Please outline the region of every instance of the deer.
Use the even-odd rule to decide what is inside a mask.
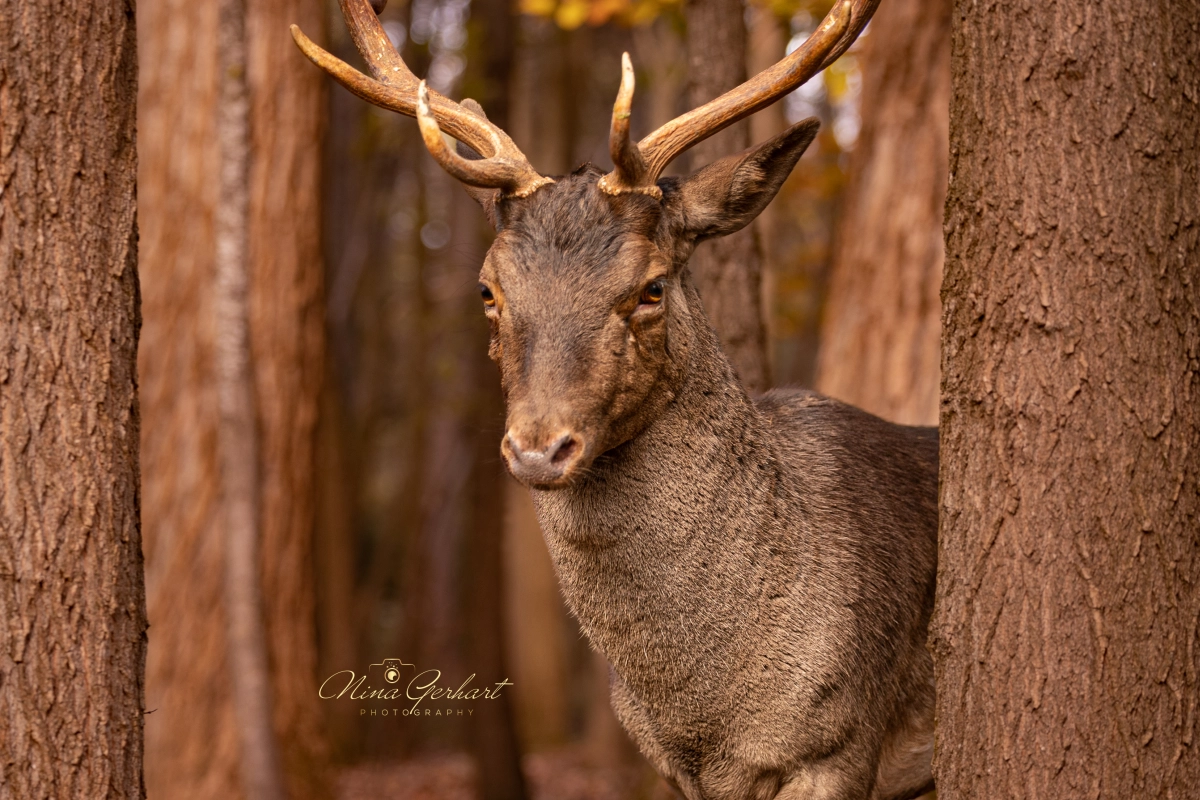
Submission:
[[[802,120],[774,138],[682,177],[661,177],[667,165],[690,146],[777,100],[836,60],[857,39],[879,0],[839,0],[806,43],[763,73],[634,142],[629,131],[635,73],[625,53],[610,128],[611,172],[587,164],[564,176],[543,176],[474,100],[451,101],[419,82],[392,46],[367,0],[339,0],[349,29],[373,76],[369,77],[324,51],[293,25],[292,36],[305,55],[350,91],[371,103],[416,118],[428,153],[480,203],[496,234],[479,273],[479,289],[507,409],[501,454],[511,474],[529,489],[565,601],[587,638],[610,662],[610,703],[630,738],[663,778],[687,800],[906,800],[932,790],[934,679],[926,638],[934,600],[937,547],[938,438],[936,429],[899,426],[812,391],[776,389],[751,399],[724,354],[688,272],[688,258],[699,243],[743,229],[767,206],[817,133],[817,119]]]

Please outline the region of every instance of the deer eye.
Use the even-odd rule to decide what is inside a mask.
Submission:
[[[643,290],[638,301],[642,304],[654,305],[660,303],[664,296],[664,287],[661,281],[656,280],[649,283]]]
[[[490,308],[496,306],[496,300],[494,295],[490,289],[484,284],[480,284],[479,287],[482,298],[485,306]]]

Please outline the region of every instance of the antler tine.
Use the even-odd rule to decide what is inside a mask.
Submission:
[[[359,0],[339,0],[339,4],[353,41],[377,80],[404,88],[415,86],[417,80],[392,44],[379,20],[378,15],[370,3]]]
[[[638,184],[641,188],[653,184],[672,160],[695,144],[776,101],[831,64],[847,50],[873,15],[880,0],[839,0],[814,32],[801,47],[771,67],[732,90],[662,126],[641,140],[636,147],[645,163],[645,170]],[[622,187],[623,192],[635,189]],[[609,183],[620,181],[618,176]]]
[[[540,187],[554,181],[534,172],[526,160],[497,157],[475,160],[464,158],[448,146],[430,107],[430,95],[426,82],[421,80],[418,87],[417,119],[426,147],[437,162],[453,177],[471,186],[501,189],[508,196],[525,197]]]
[[[602,177],[598,187],[606,193],[615,195],[630,192],[638,192],[661,198],[661,191],[655,184],[653,179],[646,180],[647,167],[639,148],[630,138],[630,121],[635,82],[635,76],[629,54],[622,53],[622,79],[617,98],[614,104],[610,132],[610,154],[615,167],[614,171]]]
[[[338,0],[353,39],[375,77],[368,77],[315,44],[295,25],[291,25],[292,36],[300,50],[315,64],[357,96],[375,105],[412,117],[418,117],[418,93],[420,84],[391,43],[367,0]],[[451,136],[484,157],[480,160],[467,162],[472,168],[466,173],[453,161],[440,158],[423,129],[423,137],[436,159],[456,177],[471,185],[502,188],[507,195],[523,196],[552,181],[538,174],[506,133],[483,117],[471,113],[458,104],[426,88],[427,117],[436,129],[444,129]],[[479,182],[492,179],[502,182],[488,184]],[[449,150],[442,142],[442,150]]]

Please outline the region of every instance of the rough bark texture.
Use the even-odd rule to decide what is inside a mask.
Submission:
[[[763,262],[754,225],[737,233],[700,244],[691,259],[690,269],[708,315],[721,340],[723,348],[746,388],[753,393],[765,390],[770,383],[762,294]],[[689,0],[686,6],[690,107],[697,107],[746,81],[746,28],[742,0]],[[689,153],[693,170],[749,147],[749,122],[744,120],[696,145]]]
[[[170,0],[143,6],[139,27],[143,69],[140,118],[142,156],[139,183],[142,223],[142,270],[146,325],[140,370],[145,399],[143,448],[148,603],[152,624],[147,676],[148,707],[157,709],[147,723],[147,783],[153,796],[177,798],[238,797],[238,739],[231,702],[221,594],[222,528],[218,513],[217,402],[214,381],[213,287],[214,283],[213,217],[216,204],[216,4]],[[323,82],[296,52],[286,32],[291,21],[315,32],[321,29],[320,6],[315,0],[275,0],[250,3],[247,24],[252,164],[249,183],[250,335],[260,447],[261,563],[276,729],[291,798],[324,796],[324,750],[318,723],[312,607],[313,440],[321,364],[322,325],[318,203]]]
[[[1189,797],[1200,787],[1200,750],[1196,739],[1200,615],[1200,218],[1200,4],[1191,2],[1128,5],[1063,0],[1046,4],[961,3],[953,19],[950,183],[945,271],[940,560],[934,640],[938,693],[937,785],[941,798],[1056,797]]]
[[[139,521],[138,416],[136,365],[139,323],[135,135],[137,64],[133,1],[120,0],[56,6],[7,0],[0,2],[0,482],[0,615],[6,630],[0,650],[0,798],[142,798],[143,692],[146,616]]]
[[[823,392],[899,423],[933,425],[938,419],[940,339],[940,287],[943,257],[942,220],[947,178],[950,77],[949,65],[951,0],[890,0],[882,4],[873,22],[864,55],[861,132],[851,157],[850,177],[840,222],[823,322],[816,385]]]

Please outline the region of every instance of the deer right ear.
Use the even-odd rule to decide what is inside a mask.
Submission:
[[[816,136],[819,125],[818,119],[810,118],[796,124],[777,136],[743,153],[721,159],[676,183],[676,202],[681,204],[685,229],[699,240],[732,234],[749,224],[773,199],[801,156]]]

